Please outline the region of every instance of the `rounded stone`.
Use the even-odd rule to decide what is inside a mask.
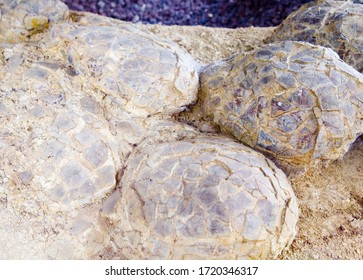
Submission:
[[[153,145],[141,145],[129,157],[121,182],[121,194],[114,213],[107,215],[112,221],[111,235],[127,258],[132,259],[255,259],[274,258],[287,246],[291,243],[295,235],[298,212],[295,196],[284,174],[272,162],[253,150],[225,138],[213,136],[199,136],[193,139],[165,142]]]
[[[298,10],[288,16],[277,28],[273,34],[267,41],[270,42],[285,40],[305,41],[314,44],[320,45],[331,48],[347,63],[363,74],[363,5],[347,1],[320,0],[311,2],[303,6]]]
[[[201,106],[204,116],[219,126],[221,130],[235,137],[239,140],[253,148],[278,159],[283,160],[296,164],[308,164],[314,160],[334,160],[342,157],[359,134],[363,133],[362,114],[363,76],[353,68],[341,61],[337,55],[330,49],[301,42],[286,41],[262,46],[252,51],[233,55],[230,59],[210,64],[203,69],[200,75],[201,87],[197,106]]]
[[[123,109],[134,115],[143,117],[158,114],[170,115],[181,111],[197,98],[198,84],[198,65],[189,54],[174,43],[160,39],[148,33],[139,31],[129,26],[76,26],[72,24],[62,24],[54,27],[51,31],[54,37],[46,47],[47,51],[62,53],[76,74],[85,78],[93,87],[101,92],[118,100]]]

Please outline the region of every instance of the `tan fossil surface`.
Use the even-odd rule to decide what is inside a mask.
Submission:
[[[290,15],[281,23],[272,35],[266,41],[271,42],[279,40],[289,40],[304,41],[332,48],[346,62],[361,72],[363,72],[363,5],[349,1],[320,0],[308,3]]]
[[[200,66],[188,52],[172,41],[156,37],[142,27],[95,17],[74,16],[58,1],[43,1],[31,2],[15,1],[2,4],[5,24],[1,47],[1,96],[0,105],[1,185],[0,239],[2,259],[90,259],[107,256],[106,252],[113,251],[118,258],[139,259],[250,258],[255,259],[276,258],[294,239],[298,217],[296,198],[285,174],[264,156],[226,137],[202,133],[172,117],[196,101],[198,95]],[[23,14],[35,21],[43,19],[44,23],[38,29],[20,21],[20,28],[14,28]],[[49,11],[49,18],[43,16]]]
[[[284,252],[279,258],[284,259],[363,259],[363,170],[361,166],[363,151],[362,141],[358,138],[345,156],[340,160],[335,161],[326,168],[312,169],[303,175],[293,174],[289,176],[295,193],[298,199],[299,211],[298,233],[290,249]],[[145,26],[150,30],[160,36],[171,39],[179,43],[205,64],[218,60],[226,59],[235,52],[242,50],[247,51],[251,50],[251,46],[261,46],[267,38],[271,36],[274,28],[258,28],[252,27],[248,28],[228,29],[220,28],[165,26],[157,25],[155,26]]]
[[[108,230],[114,232],[115,243],[127,258],[172,259],[273,259],[288,245],[290,245],[296,233],[295,229],[298,213],[296,199],[284,173],[262,155],[227,138],[208,135],[198,135],[190,139],[182,139],[154,144],[150,142],[142,143],[128,158],[121,182],[120,201],[109,219],[112,223]]]
[[[278,259],[301,259],[305,260],[326,259],[363,259],[363,170],[361,165],[363,153],[363,142],[359,137],[344,157],[330,164],[327,168],[311,169],[303,175],[293,173],[289,177],[298,200],[299,210],[298,233],[290,249],[283,252]],[[261,46],[266,39],[272,35],[274,28],[258,28],[254,27],[233,29],[199,27],[157,26],[145,26],[151,31],[162,37],[170,38],[184,47],[195,57],[205,64],[228,58],[234,53],[241,50],[248,51],[254,46]]]
[[[314,161],[321,160],[325,161],[338,159],[345,155],[350,146],[363,131],[362,113],[363,87],[363,76],[352,67],[341,61],[337,54],[330,49],[303,42],[283,41],[257,47],[253,51],[237,53],[228,59],[209,64],[200,72],[200,89],[197,102],[191,110],[191,115],[195,114],[214,123],[223,132],[232,135],[243,143],[274,158],[296,164],[309,164]]]
[[[141,255],[138,247],[129,244],[139,244],[152,254],[158,250],[147,238],[147,233],[143,236],[118,234],[123,225],[135,225],[132,214],[121,222],[118,211],[127,216],[132,212],[122,211],[123,207],[136,207],[127,203],[140,203],[140,198],[126,199],[135,187],[132,180],[142,182],[137,188],[142,189],[145,177],[149,179],[153,176],[162,181],[173,177],[166,174],[156,174],[152,166],[161,163],[168,166],[168,148],[172,147],[182,153],[181,162],[188,158],[188,145],[194,145],[195,163],[208,150],[223,159],[229,151],[222,145],[243,147],[222,136],[209,136],[206,140],[197,129],[179,122],[169,115],[184,109],[188,102],[196,101],[196,73],[201,65],[227,58],[236,51],[249,51],[271,35],[273,28],[218,29],[199,27],[176,27],[135,25],[87,13],[71,12],[69,21],[53,25],[47,32],[33,35],[37,44],[3,44],[1,60],[1,92],[0,115],[3,120],[1,129],[0,208],[0,242],[2,259],[71,258],[84,259],[155,258],[143,249]],[[295,196],[291,193],[290,182],[299,206],[298,232],[292,245],[280,255],[280,259],[363,259],[362,195],[363,191],[361,160],[363,153],[363,143],[358,139],[343,158],[318,169],[308,169],[303,175],[291,173],[277,184],[265,183],[267,188],[281,186],[283,203],[270,206],[264,209],[284,209]],[[168,63],[173,65],[167,75],[151,68],[155,60],[162,57],[150,52],[141,52],[148,56],[133,62],[132,56],[125,60],[122,51],[101,53],[98,49],[85,50],[73,39],[78,36],[74,30],[83,29],[80,40],[97,40],[97,36],[105,36],[103,48],[117,48],[122,38],[116,35],[111,38],[105,35],[120,27],[131,43],[141,37],[143,47],[157,42],[160,52],[169,50]],[[136,96],[139,88],[133,86],[152,87],[156,81],[162,84],[158,91],[148,96],[150,104],[154,98],[165,100],[165,106],[147,106],[139,97],[135,103],[126,96]],[[141,71],[150,71],[159,78],[139,82],[119,75],[128,62]],[[270,244],[270,254],[259,254],[252,242],[251,257],[274,257],[284,246]],[[156,181],[151,192],[141,199],[156,201],[161,200],[168,187],[159,195]],[[162,92],[163,88],[167,91],[174,90],[180,98],[170,106],[170,100]],[[265,215],[260,211],[262,224],[269,218],[272,224],[287,215]],[[82,38],[92,24],[100,27],[95,37]],[[152,231],[158,230],[161,237],[169,234],[167,224],[157,227],[147,227]],[[122,79],[123,88],[113,86],[107,79],[108,75]],[[204,174],[213,174],[213,159],[199,170]],[[295,230],[290,223],[284,244],[290,243]],[[223,248],[214,244],[214,252],[232,259],[238,255],[223,254]],[[224,227],[214,221],[207,230],[212,234]],[[162,156],[157,161],[149,161],[139,157],[157,154]],[[205,257],[195,247],[187,258]],[[266,170],[278,170],[271,161]],[[139,169],[128,168],[127,163],[143,167]],[[269,176],[267,171],[263,177],[252,172],[255,179]],[[226,165],[220,165],[226,170],[234,170]],[[166,40],[157,39],[148,33],[154,34]],[[224,200],[220,198],[212,203],[218,204]],[[180,259],[180,248],[174,247]],[[164,209],[172,209],[172,201]],[[219,137],[223,138],[224,145],[219,144]],[[135,226],[144,228],[145,222]],[[86,61],[87,56],[97,59]],[[191,57],[177,45],[187,50]],[[204,222],[213,221],[204,217]],[[244,253],[248,246],[239,251]],[[183,176],[194,175],[186,172]],[[125,97],[121,92],[129,92]],[[260,239],[264,236],[260,230]],[[172,71],[177,68],[183,71]]]

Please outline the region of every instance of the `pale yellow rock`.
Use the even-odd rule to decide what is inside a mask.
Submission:
[[[236,50],[249,51],[261,43],[270,33],[272,29],[215,30],[210,28],[187,28],[134,25],[86,13],[71,13],[71,17],[62,12],[61,20],[56,19],[47,26],[39,14],[40,27],[27,38],[16,35],[16,42],[31,40],[35,44],[2,44],[0,55],[0,119],[0,225],[0,259],[54,259],[137,258],[274,258],[291,243],[296,233],[297,211],[295,197],[284,173],[259,154],[222,136],[203,134],[195,128],[181,123],[172,114],[179,112],[196,100],[197,94],[199,65],[195,62],[208,63],[228,57]],[[231,225],[240,224],[244,217],[252,226],[243,225],[236,231],[208,239],[208,245],[198,243],[194,235],[182,240],[175,247],[169,239],[165,250],[158,251],[153,244],[160,244],[158,229],[151,226],[141,235],[124,229],[145,227],[143,217],[129,215],[130,203],[137,203],[138,198],[130,195],[131,183],[149,172],[157,178],[174,178],[177,183],[194,174],[195,168],[179,177],[157,174],[153,168],[159,164],[167,165],[163,159],[144,161],[136,157],[148,156],[155,157],[158,150],[165,160],[167,149],[180,149],[186,143],[195,147],[190,159],[198,161],[202,151],[218,152],[229,163],[221,166],[233,174],[240,172],[226,155],[231,147],[243,154],[237,161],[241,160],[251,153],[254,160],[243,170],[252,172],[253,181],[229,186],[241,196],[249,196],[248,186],[252,185],[258,190],[252,200],[256,202],[256,208],[240,219],[228,219]],[[135,74],[148,73],[148,81],[132,76],[134,80],[126,78],[129,69],[123,68],[126,63],[136,63],[131,68],[140,70]],[[164,54],[159,60],[168,56],[169,70],[153,68],[157,63],[156,54]],[[168,196],[158,194],[159,189],[150,184],[152,191],[143,193],[148,204],[147,196],[163,199]],[[127,53],[121,48],[123,37],[135,44]],[[179,151],[172,157],[181,162],[188,156]],[[228,183],[220,183],[213,188],[223,192]],[[203,233],[212,236],[215,231],[213,225]],[[169,39],[185,47],[195,58],[173,43]],[[212,224],[214,215],[209,215],[203,222]],[[3,42],[14,43],[7,32]],[[22,27],[25,31],[32,22],[28,19]],[[132,170],[132,164],[144,167],[138,170]],[[213,254],[207,256],[202,252],[207,248]],[[201,170],[209,174],[207,163]],[[220,199],[221,203],[228,204],[228,199]],[[275,228],[277,232],[268,232],[269,227]],[[189,226],[183,220],[180,228]],[[150,53],[144,51],[146,46],[152,49]],[[162,40],[151,33],[167,38]],[[322,110],[314,110],[318,117]],[[265,209],[273,209],[273,216]],[[144,210],[140,206],[137,215]],[[141,100],[146,95],[148,102]],[[168,212],[158,212],[161,216]],[[202,54],[203,47],[208,47]],[[147,59],[142,54],[150,55]]]
[[[12,164],[12,158],[26,165],[26,160],[36,161],[37,154],[27,153],[28,159],[18,160],[19,156],[28,146],[28,142],[19,143],[11,147],[2,141],[3,137],[11,137],[12,130],[3,130],[3,122],[8,125],[12,120],[17,119],[15,127],[24,127],[22,131],[14,133],[17,139],[22,135],[26,136],[26,119],[14,110],[9,118],[3,118],[2,113],[10,110],[1,103],[11,89],[0,91],[0,188],[0,259],[96,258],[113,259],[125,258],[133,252],[122,246],[132,239],[137,243],[141,235],[129,235],[126,240],[121,234],[113,234],[118,224],[112,224],[112,213],[118,205],[124,163],[130,154],[141,142],[150,144],[161,142],[191,139],[200,133],[196,129],[173,121],[160,113],[148,118],[134,116],[120,107],[121,102],[112,96],[106,96],[89,83],[85,83],[83,75],[70,78],[72,82],[70,86],[66,78],[62,85],[77,96],[69,103],[65,102],[66,107],[62,112],[79,107],[79,93],[85,93],[87,97],[80,110],[85,115],[89,114],[101,119],[100,124],[109,126],[102,129],[102,137],[109,138],[104,132],[109,130],[116,140],[118,156],[113,159],[121,163],[116,168],[116,191],[102,195],[95,194],[95,199],[90,203],[83,204],[82,200],[77,199],[68,205],[50,200],[47,192],[32,183],[34,179],[32,169],[21,170],[16,176],[8,177],[17,166]],[[332,163],[326,170],[314,169],[297,179],[293,178],[292,185],[298,198],[300,210],[299,231],[290,249],[283,252],[278,258],[291,259],[338,259],[361,259],[363,250],[361,219],[362,168],[361,161],[363,154],[361,142],[358,141],[342,160]],[[147,31],[167,40],[172,40],[186,49],[199,62],[204,64],[227,58],[237,51],[248,51],[263,44],[263,40],[271,35],[274,28],[255,28],[219,29],[204,27],[190,27],[147,25],[135,25],[112,19],[87,13],[71,12],[71,25],[82,26],[125,26],[143,34]],[[75,74],[74,70],[64,54],[52,51],[51,56],[56,61],[48,61],[49,57],[42,56],[41,52],[45,52],[44,43],[49,44],[52,34],[49,28],[44,32],[30,36],[30,41],[38,41],[33,50],[28,45],[16,44],[11,47],[2,44],[0,53],[1,79],[9,72],[14,74],[16,69],[39,63],[40,67],[60,68],[60,76],[65,77]],[[56,109],[42,101],[35,101],[37,95],[33,95],[33,114],[41,116],[46,112],[52,112],[62,106],[56,105]],[[242,247],[246,250],[246,243],[237,243],[235,249]],[[11,99],[17,94],[10,94],[11,98],[7,100],[9,106],[13,106]],[[36,139],[39,143],[47,141],[48,137]],[[15,101],[26,99],[22,91],[22,97],[16,97]],[[81,156],[83,151],[77,151],[72,155]],[[39,124],[35,117],[29,121],[34,122],[41,128]],[[21,113],[28,104],[24,101]],[[328,224],[330,233],[323,227]],[[4,152],[9,159],[4,162]],[[64,210],[48,210],[53,207]],[[320,115],[320,109],[313,112]],[[21,78],[14,79],[20,83]],[[44,88],[49,88],[48,82]],[[18,84],[16,90],[22,87]],[[15,106],[16,110],[22,106]]]
[[[108,243],[111,238],[99,220],[99,212],[102,208],[102,202],[110,191],[116,187],[118,170],[122,169],[125,160],[132,149],[149,134],[148,124],[153,126],[167,116],[180,110],[195,99],[198,85],[197,65],[188,53],[174,44],[145,33],[143,39],[133,34],[134,27],[93,28],[98,31],[92,35],[92,27],[82,27],[64,21],[68,12],[64,4],[58,1],[6,2],[1,6],[3,17],[2,24],[15,22],[25,14],[52,19],[52,24],[45,23],[36,30],[41,32],[31,44],[1,44],[0,122],[0,191],[2,204],[0,215],[0,242],[3,248],[0,253],[0,259],[88,259],[96,256]],[[32,21],[19,22],[19,30],[10,26],[3,35],[2,40],[11,43],[30,40],[23,32]],[[137,47],[122,45],[123,35]],[[143,85],[141,72],[147,69],[145,76],[151,81]],[[124,81],[122,89],[118,87],[117,80]],[[128,69],[113,69],[129,64]],[[71,36],[78,32],[79,41]],[[157,102],[163,96],[166,103]],[[87,43],[90,35],[95,41]],[[127,78],[133,69],[138,71]],[[149,100],[141,100],[149,93]],[[130,105],[125,104],[125,98],[130,100]],[[144,118],[155,114],[154,119]],[[96,68],[87,68],[92,65]]]
[[[32,41],[36,40],[32,35],[46,31],[51,24],[66,20],[69,16],[69,12],[67,6],[60,1],[56,0],[0,0],[0,42],[5,43],[16,43],[24,41]]]

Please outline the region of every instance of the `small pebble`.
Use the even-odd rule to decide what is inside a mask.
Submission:
[[[106,4],[102,1],[100,1],[96,4],[98,4],[98,8],[99,7],[102,9]]]

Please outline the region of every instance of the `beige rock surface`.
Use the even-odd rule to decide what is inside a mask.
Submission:
[[[0,3],[1,10],[0,33],[0,42],[4,42],[17,43],[27,41],[33,41],[37,38],[35,34],[41,33],[48,29],[53,23],[60,22],[68,18],[69,14],[69,10],[65,4],[59,1],[49,0],[32,0],[33,5],[29,5],[28,1],[20,0],[1,0]]]
[[[361,166],[363,153],[363,142],[358,138],[345,157],[334,162],[328,167],[313,168],[304,174],[290,174],[289,178],[298,200],[300,212],[297,235],[290,249],[281,254],[280,259],[363,259],[363,171]],[[220,28],[167,26],[145,26],[151,31],[166,38],[170,38],[183,46],[194,56],[199,58],[202,63],[208,63],[218,60],[228,58],[232,53],[242,50],[250,50],[252,46],[260,46],[272,33],[275,28],[241,28],[232,30]]]
[[[198,82],[195,62],[186,52],[171,43],[165,42],[147,34],[135,36],[131,26],[123,28],[100,27],[95,34],[85,27],[78,27],[64,17],[61,22],[54,22],[26,38],[31,43],[14,43],[12,35],[18,35],[18,29],[5,26],[1,45],[0,122],[0,210],[0,242],[2,259],[81,259],[94,257],[111,239],[99,219],[102,200],[114,189],[117,182],[117,174],[134,145],[147,136],[148,124],[156,126],[160,117],[146,119],[150,115],[176,113],[195,99]],[[20,2],[5,13],[2,23],[16,23],[22,13],[36,17],[56,13],[68,15],[66,7],[58,1],[41,1],[36,3]],[[136,64],[130,68],[145,72],[145,78],[150,77],[149,83],[131,80],[141,75],[127,76],[127,69],[116,70],[119,66],[128,68],[127,64]],[[141,47],[142,55],[131,45],[124,51],[120,46],[120,37],[114,36],[117,31],[129,39],[128,43]],[[81,30],[77,35],[86,40],[95,40],[87,44],[71,44],[74,33]],[[120,90],[107,80],[114,78],[110,75],[124,75],[119,78],[124,88]],[[172,92],[180,98],[169,98],[167,92]],[[121,94],[135,98],[129,103]],[[163,65],[162,70],[156,67],[157,62]],[[38,9],[31,9],[32,5],[39,5]],[[146,86],[142,91],[138,86]],[[152,92],[147,87],[156,88]],[[6,10],[7,4],[0,7]],[[150,98],[143,101],[142,96]]]
[[[108,192],[114,186],[119,184],[124,172],[122,166],[135,146],[144,139],[166,139],[175,133],[180,139],[198,134],[196,130],[157,115],[152,118],[134,118],[128,110],[122,110],[114,98],[107,98],[92,86],[74,77],[76,69],[69,60],[56,58],[48,62],[49,57],[32,57],[30,49],[37,47],[29,44],[24,51],[22,45],[2,45],[1,67],[7,71],[1,71],[3,92],[0,108],[1,117],[8,123],[11,119],[14,127],[2,126],[0,180],[0,223],[5,226],[0,228],[1,258],[117,258],[127,257],[114,246],[115,240],[106,230],[110,225],[105,217],[111,213],[117,202],[118,192]],[[363,191],[361,161],[363,154],[362,144],[358,141],[343,160],[331,164],[328,168],[308,171],[305,175],[290,174],[289,179],[298,198],[300,209],[299,231],[291,249],[281,254],[282,259],[363,259],[362,195]],[[137,26],[140,31],[149,30],[184,47],[202,64],[229,57],[233,51],[249,50],[271,34],[272,29],[252,28],[234,30],[191,27]],[[71,13],[71,17],[77,24],[85,26],[89,23],[97,21],[104,26],[129,26],[129,24],[89,14]],[[53,191],[57,179],[75,186],[62,193],[62,187]],[[32,96],[43,93],[33,100],[26,99],[27,94],[17,95],[17,91],[28,93]],[[56,177],[37,173],[42,167]],[[12,71],[19,71],[22,75],[12,81]],[[49,140],[57,144],[47,148],[42,146]],[[39,136],[44,128],[49,138],[45,139]],[[42,154],[40,164],[33,155]],[[108,146],[103,154],[91,151],[103,151],[102,146]],[[101,130],[99,135],[92,134],[93,129]],[[110,180],[107,184],[100,183],[99,179]],[[107,168],[111,163],[117,167],[113,170]],[[85,134],[91,142],[83,143]],[[21,121],[23,115],[27,117],[28,122]],[[53,80],[52,75],[63,78]],[[52,130],[51,122],[57,125]],[[19,166],[27,167],[18,171]],[[76,160],[75,166],[68,168]],[[63,92],[61,96],[53,93]],[[33,122],[39,118],[42,122]],[[89,169],[98,171],[90,173]],[[103,111],[107,106],[108,112]],[[23,52],[30,55],[23,56]],[[81,59],[78,65],[82,66]]]
[[[175,43],[156,37],[142,27],[93,16],[69,17],[58,1],[20,2],[1,5],[8,22],[16,22],[24,11],[25,16],[40,17],[49,9],[56,14],[66,15],[51,24],[46,23],[36,32],[14,40],[19,34],[16,28],[5,26],[1,45],[0,122],[0,193],[1,197],[0,222],[3,226],[0,230],[1,259],[86,259],[109,256],[105,252],[113,252],[117,258],[145,259],[154,258],[275,258],[295,238],[298,215],[296,199],[284,173],[262,155],[222,136],[201,135],[195,128],[178,122],[171,117],[196,101],[199,87],[198,71],[199,66],[189,54]],[[161,222],[175,214],[169,226],[177,228],[173,235]],[[235,195],[245,200],[246,204],[232,203],[228,196]],[[138,196],[130,190],[141,187],[142,203],[137,207]],[[168,188],[182,189],[182,193],[166,195]],[[167,169],[168,158],[177,162],[175,169]],[[191,209],[174,214],[174,206]],[[251,180],[240,178],[240,172],[250,174]],[[168,251],[159,248],[169,239]],[[201,173],[188,165],[200,166]],[[206,249],[214,251],[214,255],[205,254]],[[135,232],[129,232],[128,221]],[[200,202],[207,204],[201,210]],[[188,188],[182,186],[192,183]],[[242,164],[241,159],[249,163]]]
[[[288,178],[292,182],[292,186],[298,199],[299,211],[298,233],[290,249],[283,252],[279,259],[363,259],[363,171],[361,165],[363,153],[363,142],[358,138],[345,157],[332,163],[328,167],[314,168],[302,175],[298,174],[290,174]],[[182,46],[193,55],[195,59],[204,64],[227,58],[235,52],[242,50],[247,51],[262,44],[272,33],[275,28],[254,28],[256,27],[232,29],[219,28],[149,25],[141,25],[145,28],[163,38],[169,38]],[[113,251],[105,250],[105,257],[116,257]]]

